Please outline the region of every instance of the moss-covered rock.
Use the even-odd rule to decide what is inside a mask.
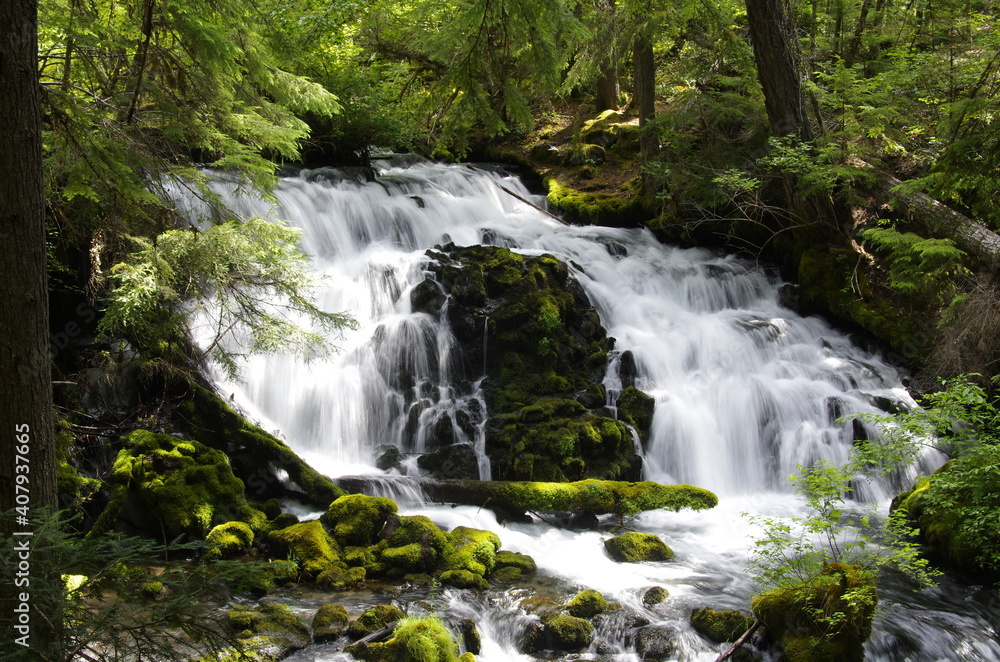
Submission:
[[[661,603],[669,597],[669,592],[666,588],[659,586],[653,586],[646,591],[643,595],[642,600],[643,605],[649,608]]]
[[[255,531],[261,530],[267,522],[264,514],[250,506],[245,499],[243,482],[234,476],[226,455],[197,441],[182,440],[172,436],[137,430],[125,438],[125,447],[118,454],[107,481],[113,490],[111,498],[89,535],[94,536],[118,525],[159,538],[172,538],[183,535],[202,540],[212,527],[233,520],[242,521]]]
[[[566,605],[566,610],[570,615],[581,618],[590,618],[605,611],[608,607],[608,603],[602,594],[596,590],[588,589],[577,593]]]
[[[466,362],[477,370],[485,364],[487,375],[484,385],[488,418],[486,448],[496,478],[563,481],[592,476],[607,478],[630,478],[638,475],[639,463],[626,425],[608,416],[603,399],[593,396],[600,390],[611,342],[580,284],[572,277],[566,264],[550,255],[527,257],[503,248],[477,246],[460,248],[450,244],[428,253],[435,285],[450,295],[448,314]],[[443,300],[417,287],[411,300],[414,310],[438,315]]]
[[[647,394],[632,386],[627,386],[620,395],[616,403],[619,417],[634,428],[637,432],[644,447],[648,442],[655,405],[655,400]]]
[[[272,498],[293,498],[317,508],[324,508],[343,493],[330,479],[319,473],[300,458],[282,441],[247,421],[207,388],[195,384],[189,397],[177,407],[177,418],[185,422],[186,432],[209,446],[225,453],[229,458],[234,474],[244,482],[247,497],[254,500],[266,500]]]
[[[571,652],[581,651],[587,648],[593,638],[594,629],[592,624],[584,619],[569,615],[549,612],[541,616],[541,620],[544,626],[544,647],[550,649]]]
[[[242,522],[228,522],[214,527],[206,537],[207,548],[205,554],[205,559],[230,559],[242,556],[248,553],[254,540],[254,532],[248,525]]]
[[[352,567],[346,568],[340,563],[329,566],[316,576],[316,584],[325,589],[337,591],[350,589],[360,587],[365,581],[367,577],[367,573],[365,567]]]
[[[377,542],[377,537],[385,525],[390,515],[397,513],[397,505],[391,499],[380,497],[371,497],[359,494],[341,496],[331,503],[321,520],[332,532],[336,540],[343,546],[371,546]]]
[[[769,636],[780,643],[787,658],[792,662],[861,662],[864,658],[863,644],[869,638],[877,602],[874,578],[859,567],[839,564],[829,564],[812,580],[796,586],[776,588],[752,599],[753,612]]]
[[[405,613],[393,605],[376,605],[366,610],[355,620],[348,625],[348,634],[354,639],[358,639],[380,630],[405,617]]]
[[[488,590],[489,584],[483,576],[466,570],[449,570],[441,573],[440,577],[440,581],[444,584],[458,588],[465,589]]]
[[[496,564],[497,553],[502,545],[498,536],[493,532],[461,526],[453,530],[449,535],[452,548],[443,560],[444,566],[447,570],[465,570],[484,577],[489,576],[493,571]]]
[[[356,644],[345,648],[346,652],[358,659],[370,662],[471,662],[475,659],[470,652],[459,657],[459,648],[453,636],[439,619],[434,617],[424,618],[405,618],[399,621],[393,631],[392,638],[383,643]]]
[[[754,617],[735,610],[717,610],[709,608],[702,608],[691,611],[690,622],[693,628],[708,639],[716,643],[734,642],[746,632],[754,624]]]
[[[1000,521],[1000,448],[984,447],[971,454],[949,461],[930,476],[921,479],[908,491],[895,498],[891,509],[904,511],[918,527],[928,555],[937,562],[974,576],[1000,577],[1000,527],[983,524]]]
[[[346,632],[349,622],[349,615],[344,605],[334,604],[324,604],[319,607],[312,620],[312,627],[313,639],[315,643],[323,643],[334,641]]]
[[[280,530],[271,532],[268,537],[275,555],[280,557],[289,556],[297,562],[301,573],[308,578],[315,578],[333,565],[341,562],[336,543],[318,519],[297,524]]]
[[[504,550],[497,553],[495,557],[495,572],[503,569],[512,568],[518,569],[523,574],[534,574],[537,570],[537,566],[533,558],[524,554]]]
[[[604,542],[605,548],[613,560],[620,562],[669,561],[675,554],[657,535],[635,532],[629,532],[609,539]]]
[[[550,207],[562,212],[563,217],[574,223],[620,227],[636,227],[654,215],[649,204],[634,192],[623,192],[614,194],[604,193],[593,193],[578,191],[553,178],[547,180],[548,188],[547,202]]]
[[[308,627],[283,604],[265,603],[255,607],[244,605],[234,605],[227,614],[227,622],[234,631],[241,632],[246,636],[251,634],[266,637],[268,641],[278,645],[285,651],[285,656],[308,645],[311,639]]]
[[[140,592],[143,598],[150,600],[155,600],[164,596],[165,592],[165,588],[163,583],[159,581],[151,581],[153,582],[148,582],[141,587]]]

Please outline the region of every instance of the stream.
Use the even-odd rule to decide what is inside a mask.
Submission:
[[[303,230],[302,247],[324,279],[319,304],[326,310],[351,312],[360,326],[335,342],[343,350],[330,360],[307,362],[286,355],[249,359],[242,383],[230,383],[217,376],[220,391],[327,476],[383,473],[373,467],[383,443],[418,454],[440,417],[470,416],[476,425],[466,439],[482,452],[484,430],[479,375],[461,373],[458,348],[445,320],[410,312],[409,290],[425,278],[426,249],[442,244],[504,246],[528,255],[553,254],[569,264],[616,343],[604,384],[611,395],[621,391],[616,362],[628,350],[636,364],[636,386],[656,399],[650,442],[644,456],[643,479],[666,483],[688,483],[716,491],[721,501],[715,509],[699,512],[646,512],[628,523],[631,528],[660,535],[677,554],[670,563],[616,564],[603,551],[607,531],[571,532],[541,522],[500,525],[488,510],[426,504],[416,492],[386,486],[404,514],[425,514],[445,530],[461,525],[497,531],[504,548],[531,555],[540,567],[536,579],[481,593],[436,587],[390,597],[414,614],[429,606],[453,616],[476,619],[484,642],[479,661],[536,660],[516,650],[516,635],[534,618],[518,605],[527,596],[564,600],[582,588],[593,588],[673,633],[673,659],[712,661],[727,647],[704,640],[688,623],[692,608],[747,609],[756,585],[744,568],[756,528],[744,514],[776,517],[806,514],[786,477],[820,458],[843,462],[858,431],[840,416],[894,405],[913,406],[897,370],[818,317],[803,317],[789,307],[795,292],[772,271],[740,258],[704,249],[682,249],[660,244],[648,230],[565,226],[505,192],[502,187],[544,206],[518,179],[496,168],[437,164],[394,158],[377,161],[375,181],[359,170],[319,169],[283,177],[274,204],[236,194],[236,183],[219,177],[212,186],[241,215],[276,215]],[[880,610],[866,652],[867,660],[1000,660],[1000,606],[994,592],[944,579],[937,588],[916,593],[906,578],[888,578],[880,586]],[[557,659],[640,660],[624,626],[608,618],[587,653]],[[349,609],[390,599],[383,595],[298,592],[278,597],[308,616],[322,602],[344,603]],[[930,455],[913,473],[862,489],[860,498],[886,512],[893,496],[942,461]],[[295,654],[295,662],[352,659],[322,644]],[[644,591],[655,584],[669,589],[670,598],[650,610],[641,603]],[[185,196],[177,205],[194,218],[202,211],[197,201]],[[395,376],[401,369],[413,376],[413,386],[400,386]],[[489,460],[480,452],[479,475],[489,478]],[[409,422],[414,401],[421,404],[416,428]]]

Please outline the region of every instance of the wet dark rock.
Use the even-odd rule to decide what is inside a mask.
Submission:
[[[416,312],[423,312],[434,316],[438,316],[445,300],[445,296],[441,291],[438,285],[432,280],[424,280],[412,288],[410,294],[411,308]]]
[[[481,637],[474,620],[466,618],[460,620],[457,625],[457,629],[462,641],[464,650],[478,655],[481,650]]]
[[[448,315],[456,339],[462,348],[459,380],[474,380],[487,373],[483,384],[487,409],[486,450],[496,477],[508,480],[577,480],[588,477],[636,481],[640,466],[627,425],[608,416],[602,383],[609,350],[614,346],[581,285],[572,277],[566,264],[548,254],[530,258],[499,247],[459,247],[449,244],[428,252],[427,270],[435,285],[450,296]],[[454,420],[469,435],[478,420]],[[433,301],[432,292],[425,287],[415,299]]]
[[[476,453],[471,444],[462,443],[445,446],[420,456],[417,461],[418,466],[432,476],[439,479],[469,479],[474,480],[478,478],[478,461]]]
[[[676,648],[675,638],[677,633],[671,626],[649,625],[638,629],[635,634],[635,648],[637,653],[642,660],[653,660],[657,661],[670,659]]]
[[[630,350],[626,350],[621,355],[619,361],[619,378],[624,389],[630,386],[634,387],[637,374],[637,368],[634,355]]]
[[[376,467],[384,471],[399,468],[403,457],[401,451],[395,446],[386,446],[384,451],[378,456],[375,462]]]
[[[653,586],[645,592],[642,598],[643,605],[649,608],[661,603],[669,597],[669,593],[666,588],[659,586]]]

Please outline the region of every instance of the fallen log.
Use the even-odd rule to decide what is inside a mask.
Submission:
[[[629,516],[645,511],[658,509],[677,510],[687,508],[697,510],[711,508],[718,504],[718,497],[708,490],[688,485],[665,485],[649,481],[638,482],[606,481],[593,479],[566,483],[461,480],[441,480],[401,478],[402,484],[419,486],[428,500],[440,503],[476,506],[502,510],[511,513],[539,512],[544,513],[583,512]],[[384,485],[385,477],[374,480],[369,477],[342,477],[336,481],[345,491],[368,492],[377,482]]]
[[[898,189],[905,183],[888,173],[878,169],[859,159],[853,159],[851,165],[863,168],[873,176],[875,185],[867,190],[880,201],[884,200],[907,220],[918,226],[930,235],[936,235],[953,240],[956,247],[978,259],[988,268],[994,271],[1000,270],[1000,236],[982,224],[948,207],[940,202],[921,192],[906,193]]]

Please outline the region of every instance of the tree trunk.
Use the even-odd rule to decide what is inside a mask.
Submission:
[[[602,22],[599,38],[595,47],[603,50],[598,65],[600,73],[596,83],[595,93],[597,110],[601,111],[618,108],[620,93],[618,79],[617,40],[618,36],[615,0],[597,0],[597,9]]]
[[[981,261],[986,267],[995,272],[1000,272],[1000,236],[985,226],[945,205],[923,193],[901,193],[890,191],[904,183],[890,174],[873,168],[863,161],[855,160],[854,165],[865,167],[875,176],[876,186],[871,192],[878,200],[885,200],[907,220],[920,227],[929,235],[935,235],[951,239],[957,247]]]
[[[634,98],[639,120],[640,159],[644,162],[648,162],[656,155],[657,138],[648,125],[655,117],[655,65],[652,38],[648,30],[644,29],[637,38],[633,46],[634,84]],[[650,196],[655,192],[655,184],[649,174],[642,173],[643,193]]]
[[[777,137],[794,134],[805,140],[812,140],[802,96],[799,69],[789,22],[780,0],[745,0],[750,34],[759,80],[763,89],[766,110],[772,134]]]
[[[0,3],[0,118],[0,285],[0,431],[0,512],[23,506],[16,521],[2,520],[0,536],[15,535],[14,543],[29,546],[38,507],[56,505],[55,466],[49,334],[39,89],[37,74],[37,0],[6,0]],[[16,588],[11,576],[0,577],[0,618],[6,651],[21,652],[20,641],[37,649],[48,648],[56,638],[38,611],[41,598],[22,585]],[[29,604],[30,638],[18,640],[24,631],[12,630],[14,612],[23,604]],[[44,577],[40,559],[29,551],[18,558],[28,562],[30,577],[32,585]]]

